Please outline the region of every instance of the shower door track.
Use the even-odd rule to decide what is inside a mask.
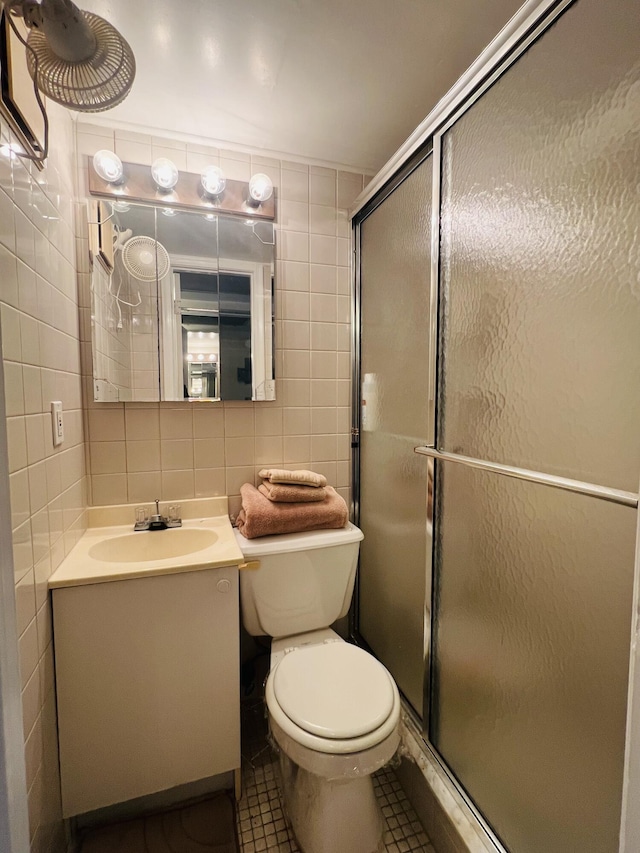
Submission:
[[[508,853],[491,827],[450,768],[424,733],[421,719],[403,695],[401,701],[405,728],[423,754],[435,770],[446,782],[444,783],[449,790],[450,795],[459,800],[458,806],[467,812],[466,817],[476,824],[476,831],[481,830],[482,841],[488,853]]]

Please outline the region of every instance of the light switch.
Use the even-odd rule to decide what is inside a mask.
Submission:
[[[60,445],[64,440],[64,430],[62,404],[62,401],[52,401],[51,405],[53,441],[54,446]]]

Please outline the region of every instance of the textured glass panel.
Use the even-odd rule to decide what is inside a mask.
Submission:
[[[438,466],[438,517],[433,689],[431,739],[504,842],[515,853],[617,853],[621,802],[636,516],[634,509],[450,463]]]
[[[363,421],[361,439],[361,475],[360,523],[365,535],[360,552],[360,632],[388,669],[417,711],[421,714],[424,671],[423,650],[425,589],[427,464],[413,453],[413,446],[424,443],[427,418],[431,191],[431,160],[430,156],[363,222],[361,237]]]
[[[442,273],[445,319],[443,340],[445,365],[439,443],[441,449],[635,491],[640,467],[640,242],[637,235],[640,221],[640,93],[639,0],[578,0],[481,99],[457,121],[443,139]]]

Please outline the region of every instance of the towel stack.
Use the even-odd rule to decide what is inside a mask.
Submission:
[[[258,474],[264,480],[258,489],[246,482],[241,488],[242,508],[236,521],[239,531],[248,539],[267,535],[291,533],[319,529],[341,528],[347,523],[348,515],[346,503],[327,482],[324,476],[311,471],[301,470],[263,469]]]

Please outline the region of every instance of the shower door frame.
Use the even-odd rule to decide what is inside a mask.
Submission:
[[[579,0],[528,0],[369,184],[350,210],[353,240],[352,357],[352,513],[356,524],[360,522],[361,339],[361,226],[368,216],[394,192],[411,172],[431,155],[433,172],[430,288],[428,414],[426,446],[414,448],[416,453],[426,456],[429,466],[435,466],[438,460],[452,462],[595,497],[638,509],[638,494],[504,465],[493,464],[436,449],[440,252],[441,162],[442,138],[453,125],[554,22],[562,13]],[[640,844],[640,814],[630,806],[640,795],[640,737],[633,739],[633,728],[640,730],[640,513],[637,513],[637,525],[625,753],[619,853],[635,853]],[[429,739],[432,670],[430,658],[433,604],[434,540],[431,536],[425,564],[423,718],[419,718],[405,700],[403,706],[417,730],[421,732],[424,748],[443,771],[484,830],[486,840],[499,853],[504,853],[504,848],[490,826]],[[363,645],[368,645],[359,632],[359,572],[349,619],[351,634]],[[433,531],[435,499],[428,508],[427,523]]]

